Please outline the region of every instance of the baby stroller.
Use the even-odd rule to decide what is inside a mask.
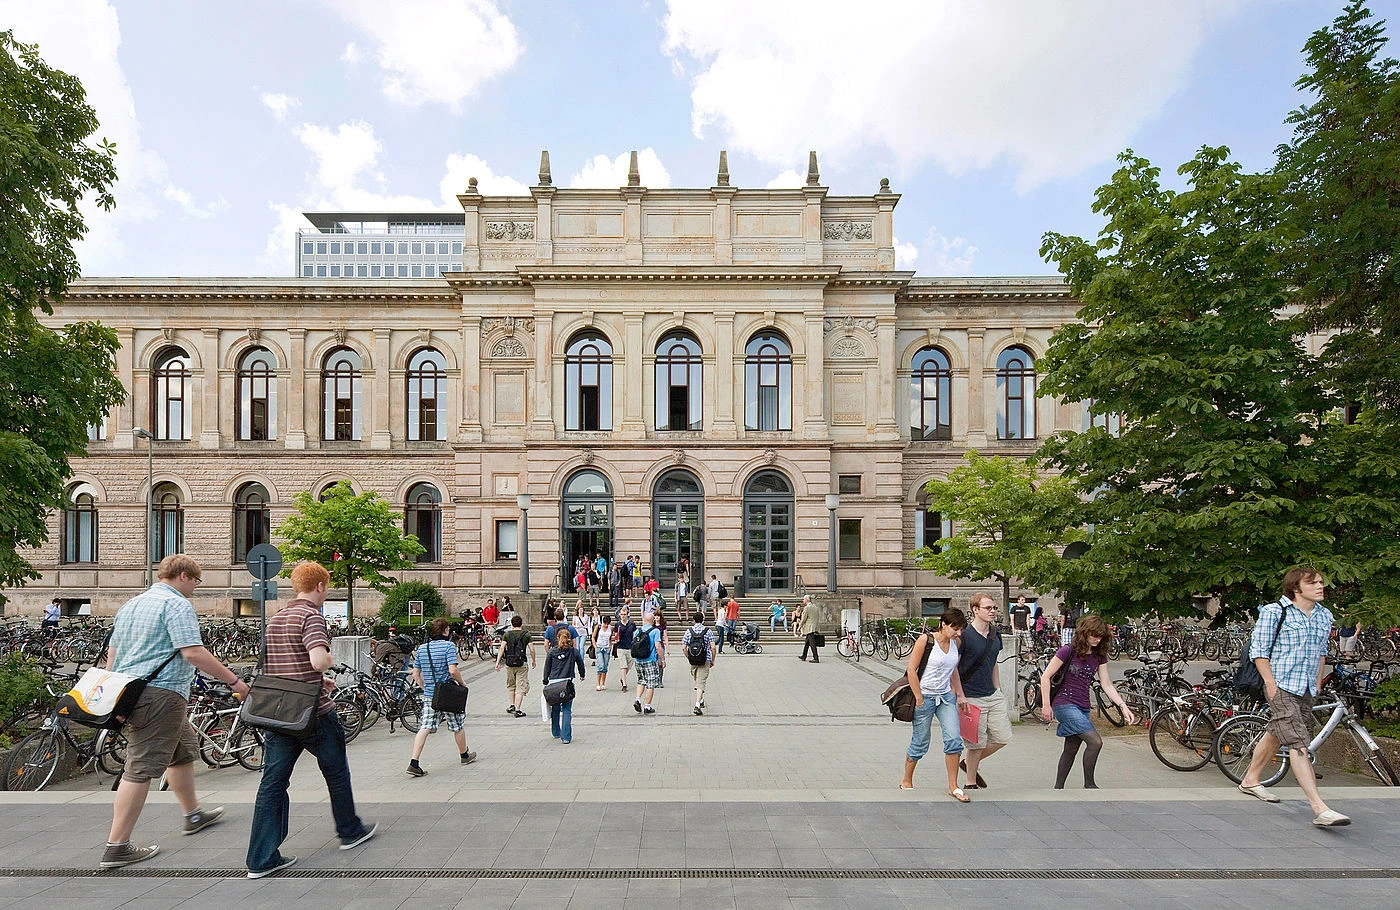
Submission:
[[[752,622],[747,622],[740,628],[735,630],[731,640],[733,649],[740,654],[762,654],[762,647],[757,642],[759,635],[759,628],[757,624]]]

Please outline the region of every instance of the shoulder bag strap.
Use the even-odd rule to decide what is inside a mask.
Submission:
[[[166,667],[170,663],[181,653],[178,649],[167,658],[153,671],[142,679],[148,683],[154,680]]]
[[[970,668],[966,675],[970,677],[975,675],[985,664],[992,651],[992,639],[990,636],[984,639],[985,643],[984,650]],[[992,628],[988,632],[996,632]]]
[[[1271,641],[1269,652],[1266,658],[1271,662],[1275,646],[1283,624],[1286,617],[1287,605],[1281,598],[1279,604],[1281,611],[1279,619],[1275,627],[1273,639]]]

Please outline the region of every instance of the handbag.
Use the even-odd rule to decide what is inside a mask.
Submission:
[[[145,688],[180,652],[176,651],[147,676],[139,677],[94,667],[87,670],[72,689],[59,700],[57,713],[85,726],[118,730],[125,722]]]
[[[459,683],[448,674],[439,680],[432,660],[431,641],[423,645],[428,657],[429,667],[436,681],[431,702],[432,710],[443,713],[456,714],[464,714],[469,692],[468,687]]]
[[[916,700],[906,673],[892,682],[880,696],[880,701],[890,712],[891,720],[912,723],[916,706]],[[926,645],[916,672],[916,676],[922,677],[930,655],[930,646]]]
[[[813,641],[816,648],[824,648],[826,645],[826,638],[824,633],[813,633]]]
[[[289,734],[299,734],[309,730],[315,718],[315,711],[322,689],[321,682],[308,682],[267,674],[252,679],[249,695],[240,706],[239,717],[245,724]]]
[[[551,680],[543,687],[543,696],[547,704],[551,706],[556,706],[568,703],[574,699],[576,694],[572,677]]]

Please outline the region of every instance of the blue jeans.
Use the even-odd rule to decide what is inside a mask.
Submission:
[[[784,616],[770,616],[770,632],[775,632],[778,623],[782,624],[784,631],[789,631],[787,616],[783,615]]]
[[[550,706],[551,731],[554,737],[560,739],[564,743],[569,743],[571,739],[572,729],[571,725],[572,701],[568,701],[557,705]]]
[[[963,750],[963,741],[960,734],[960,721],[956,704],[956,696],[951,691],[940,695],[924,695],[923,704],[915,708],[911,742],[907,752],[908,759],[916,762],[926,755],[930,747],[932,721],[936,713],[941,730],[944,754],[958,754]]]
[[[249,871],[261,871],[280,864],[284,859],[278,850],[289,831],[289,809],[288,786],[294,767],[303,750],[314,754],[327,787],[337,834],[344,843],[353,840],[365,834],[365,826],[355,810],[343,728],[337,713],[333,711],[318,717],[306,733],[294,735],[264,729],[264,768],[254,807],[246,864]]]
[[[723,622],[717,621],[715,627],[716,640],[718,650],[722,651],[724,645],[726,628]]]
[[[605,645],[596,649],[596,670],[598,674],[607,674],[610,665],[611,655],[610,645]]]

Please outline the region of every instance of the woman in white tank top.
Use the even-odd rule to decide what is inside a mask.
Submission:
[[[958,785],[959,760],[964,746],[960,731],[960,710],[968,706],[957,669],[960,653],[960,636],[967,623],[965,614],[956,607],[945,610],[939,629],[922,636],[909,657],[906,674],[916,699],[911,742],[906,755],[901,789],[912,789],[914,771],[918,761],[929,751],[933,718],[937,716],[941,731],[949,795],[960,802],[970,802],[970,798]]]

